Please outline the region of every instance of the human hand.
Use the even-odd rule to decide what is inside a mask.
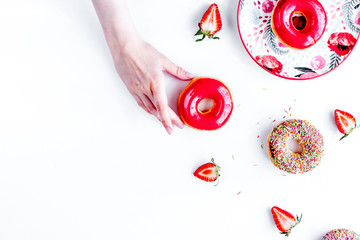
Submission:
[[[131,20],[125,0],[92,0],[94,6],[100,21],[118,73],[130,92],[137,102],[139,106],[149,113],[152,114],[159,119],[169,134],[173,131],[173,124],[182,129],[184,125],[176,114],[168,105],[165,89],[164,71],[181,80],[190,80],[195,77],[176,65],[139,37]]]
[[[128,89],[135,99],[140,107],[157,118],[163,125],[168,133],[171,134],[173,130],[173,124],[180,128],[184,127],[183,123],[174,111],[169,107],[165,90],[165,84],[164,71],[181,80],[191,80],[195,76],[176,65],[149,44],[138,38],[139,39],[134,39],[124,47],[117,53],[113,53],[115,66],[118,73]]]

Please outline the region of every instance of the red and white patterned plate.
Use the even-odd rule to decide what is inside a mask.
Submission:
[[[315,78],[325,74],[331,71],[341,64],[349,55],[354,47],[359,37],[360,29],[360,0],[319,0],[325,9],[327,16],[327,27],[321,39],[314,45],[304,50],[297,50],[287,47],[278,40],[271,27],[271,17],[273,8],[276,4],[276,0],[239,0],[237,19],[239,32],[242,41],[248,53],[262,68],[275,75],[283,78],[297,80],[303,80]]]

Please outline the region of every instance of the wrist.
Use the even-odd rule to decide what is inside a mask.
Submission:
[[[110,49],[111,53],[116,53],[124,51],[133,45],[141,41],[140,37],[137,33],[134,28],[130,29],[118,28],[117,29],[115,25],[114,28],[104,30],[106,38],[107,43]]]
[[[126,50],[130,46],[136,44],[141,41],[131,20],[130,14],[127,8],[126,1],[124,0],[92,0],[96,11],[100,21],[107,43],[113,56],[117,55],[122,52]]]

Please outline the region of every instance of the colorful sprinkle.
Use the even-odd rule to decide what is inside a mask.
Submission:
[[[273,129],[268,140],[269,148],[271,155],[271,160],[278,169],[294,174],[307,172],[319,165],[324,151],[324,146],[323,137],[317,129],[307,121],[303,120],[290,119],[284,121],[275,127]],[[287,145],[287,140],[292,139],[297,140],[303,149],[303,153],[299,154],[291,152]]]
[[[321,239],[322,240],[360,240],[360,236],[356,233],[350,230],[344,229],[335,229],[325,234]]]

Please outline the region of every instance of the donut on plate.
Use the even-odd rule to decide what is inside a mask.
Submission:
[[[272,129],[271,133],[269,135],[267,141],[269,156],[274,165],[280,169],[289,173],[295,174],[307,172],[318,166],[323,155],[324,149],[324,144],[323,137],[317,129],[307,121],[303,120],[291,119],[284,121]],[[292,139],[296,140],[302,148],[302,153],[296,153],[291,151],[288,146],[288,141]]]
[[[180,117],[185,124],[193,128],[201,130],[215,130],[223,126],[228,121],[233,109],[233,103],[230,91],[226,85],[217,79],[204,77],[199,77],[193,79],[187,86],[180,95],[178,102],[178,109]],[[213,103],[212,107],[203,113],[199,108],[199,103],[205,99],[211,99]]]
[[[322,36],[325,30],[327,22],[327,18],[325,10],[318,0],[279,0],[273,10],[272,17],[272,29],[281,42],[290,47],[296,49],[305,49],[315,44]]]
[[[330,231],[324,235],[321,239],[322,240],[360,240],[360,236],[356,233],[350,230],[344,229],[335,229],[331,231]]]

